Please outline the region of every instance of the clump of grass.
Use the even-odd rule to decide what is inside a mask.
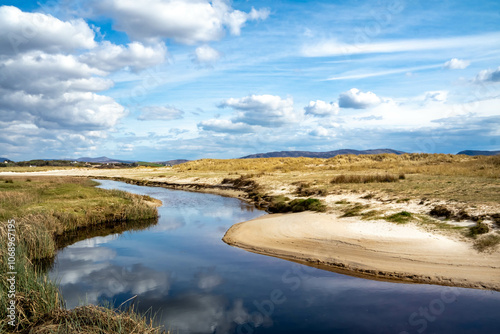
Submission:
[[[389,222],[393,222],[399,224],[403,224],[407,223],[412,220],[413,216],[410,212],[404,211],[391,215],[383,218]]]
[[[339,175],[333,178],[330,182],[332,184],[357,183],[369,183],[380,182],[378,183],[385,182],[397,182],[400,178],[398,175],[388,174],[379,174],[355,175],[357,174],[351,175],[344,175],[346,174]]]
[[[333,204],[341,205],[350,204],[350,202],[344,199],[342,200],[337,201]]]
[[[491,251],[497,247],[500,243],[500,236],[498,235],[493,234],[489,234],[487,235],[482,237],[475,240],[474,244],[474,248],[480,252]]]
[[[132,310],[124,312],[100,306],[88,305],[69,310],[59,309],[53,311],[43,319],[36,326],[36,333],[40,334],[91,333],[122,334],[147,334],[160,333],[160,329],[154,327],[148,319],[146,315],[141,315]]]
[[[476,225],[469,228],[469,236],[471,237],[475,237],[478,235],[487,233],[491,230],[490,229],[486,224],[482,222],[478,222]]]
[[[357,203],[355,204],[347,207],[343,210],[344,214],[339,217],[343,218],[348,217],[360,216],[362,211],[368,208],[370,206],[368,205],[364,205]]]
[[[278,196],[277,198],[273,199],[268,208],[268,211],[272,213],[300,212],[305,211],[313,211],[322,212],[326,211],[326,205],[322,203],[319,199],[314,198],[302,199],[297,199],[287,202],[287,197]]]

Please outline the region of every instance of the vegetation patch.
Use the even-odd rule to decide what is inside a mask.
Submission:
[[[495,249],[500,243],[500,235],[490,234],[481,237],[474,241],[474,248],[480,252],[491,251]]]
[[[351,175],[345,174],[339,175],[334,178],[329,182],[333,184],[356,183],[360,183],[389,182],[396,182],[401,178],[397,175],[391,174],[378,174],[356,175],[357,174]]]
[[[343,218],[348,217],[360,216],[362,211],[370,207],[368,206],[370,205],[364,205],[357,203],[356,204],[346,207],[343,211],[344,214],[339,217]]]
[[[482,222],[478,222],[476,225],[469,228],[469,236],[471,237],[475,237],[478,235],[487,233],[491,230],[490,229],[486,224]]]
[[[439,205],[430,210],[430,215],[432,216],[439,217],[443,217],[447,219],[451,218],[453,216],[453,212],[445,206],[443,205]]]
[[[8,234],[8,221],[12,219],[16,221],[16,283],[16,302],[17,326],[13,332],[51,333],[149,333],[141,329],[151,327],[136,316],[135,330],[127,331],[124,323],[114,322],[127,317],[110,310],[113,317],[105,317],[109,327],[98,327],[104,324],[89,318],[84,324],[84,317],[76,319],[73,312],[62,310],[63,301],[56,284],[49,280],[46,274],[33,264],[53,257],[57,248],[56,239],[70,232],[90,227],[97,229],[104,224],[123,223],[159,217],[155,205],[150,203],[151,198],[113,190],[95,189],[96,182],[82,178],[44,177],[31,177],[29,181],[22,177],[15,177],[12,183],[0,183],[0,290],[8,291],[7,272],[13,271],[8,268],[7,238]],[[0,333],[7,329],[12,330],[7,323],[7,306],[9,301],[5,293],[0,293]],[[64,315],[60,322],[63,328],[54,323],[42,325],[55,314]],[[115,331],[111,328],[123,328]]]
[[[276,196],[271,202],[267,210],[272,213],[300,212],[305,211],[313,211],[322,212],[326,211],[326,205],[320,200],[315,198],[301,199],[296,199],[288,202],[288,198],[281,196]]]
[[[404,224],[407,223],[412,220],[413,216],[410,212],[405,211],[401,211],[403,212],[396,213],[392,215],[384,217],[384,218],[386,221],[400,224]]]

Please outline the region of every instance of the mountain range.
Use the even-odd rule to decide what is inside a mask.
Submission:
[[[473,156],[482,155],[487,156],[500,155],[500,151],[490,151],[472,150],[465,150],[457,153],[457,155],[463,154],[464,155]]]
[[[400,155],[406,153],[406,152],[389,149],[381,149],[363,150],[343,149],[325,152],[296,151],[285,151],[275,152],[261,153],[245,156],[240,159],[260,158],[283,157],[299,157],[322,158],[330,158],[339,155],[343,155],[350,154],[357,155],[380,154],[389,153],[396,154]]]

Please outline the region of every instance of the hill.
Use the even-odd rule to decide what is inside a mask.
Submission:
[[[481,155],[486,156],[490,156],[499,155],[500,153],[500,151],[489,151],[471,150],[463,150],[465,151],[461,151],[456,155],[461,155],[476,156]]]
[[[160,161],[156,161],[153,163],[164,165],[168,165],[172,166],[188,162],[191,160],[181,159],[174,159],[176,160]]]
[[[262,158],[283,157],[299,157],[322,158],[329,158],[334,157],[338,155],[348,155],[346,154],[360,155],[379,154],[390,153],[400,155],[406,153],[405,152],[389,149],[358,150],[348,149],[342,149],[338,150],[325,152],[295,151],[287,151],[275,152],[261,153],[245,156],[240,159]]]
[[[80,162],[99,163],[119,163],[130,164],[136,162],[134,161],[129,161],[123,160],[113,159],[103,156],[101,157],[93,158],[87,157],[83,157],[75,159],[64,159],[67,160],[72,160]]]
[[[11,162],[11,160],[7,158],[3,157],[0,157],[0,162],[3,163],[5,161]]]

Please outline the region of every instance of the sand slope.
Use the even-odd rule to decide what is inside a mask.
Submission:
[[[412,224],[399,225],[382,221],[361,221],[354,218],[338,218],[333,214],[303,212],[291,214],[269,215],[234,225],[229,229],[223,239],[227,243],[254,252],[299,261],[304,261],[327,266],[333,270],[338,269],[358,275],[412,282],[441,284],[446,285],[500,290],[500,251],[490,254],[477,252],[467,243],[442,235],[427,232]]]

